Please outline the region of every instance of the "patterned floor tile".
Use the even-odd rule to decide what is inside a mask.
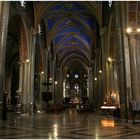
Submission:
[[[72,110],[67,110],[62,113],[58,114],[48,114],[44,113],[36,114],[33,116],[25,115],[21,115],[7,114],[9,115],[7,120],[5,121],[0,120],[0,138],[3,139],[139,139],[140,137],[140,124],[126,123],[124,121],[108,116],[100,115],[92,113],[77,113],[74,109]]]

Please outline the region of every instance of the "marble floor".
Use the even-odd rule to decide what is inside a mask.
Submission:
[[[140,139],[140,123],[133,124],[132,122],[127,123],[123,120],[117,119],[110,116],[101,115],[93,113],[77,113],[75,109],[68,109],[58,114],[54,114],[38,113],[33,116],[32,116],[25,114],[20,115],[9,113],[7,116],[7,120],[5,121],[0,120],[0,139]]]

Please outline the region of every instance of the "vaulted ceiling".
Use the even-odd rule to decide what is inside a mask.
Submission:
[[[96,39],[98,34],[100,21],[99,20],[99,16],[97,17],[99,14],[98,4],[95,2],[83,2],[75,1],[69,2],[63,1],[65,2],[57,2],[53,4],[51,3],[53,2],[46,2],[47,6],[49,7],[46,11],[44,15],[44,20],[46,23],[48,31],[47,36],[48,36],[48,40],[51,45],[53,48],[54,57],[56,55],[58,62],[59,67],[61,65],[66,67],[74,64],[75,62],[75,67],[90,66],[91,64],[91,60],[93,59],[94,51],[94,50],[97,46],[97,41]],[[79,62],[79,65],[77,65],[77,62]],[[48,6],[51,5],[50,7]]]
[[[48,43],[43,43],[41,47],[46,47],[44,46],[50,47],[51,51],[53,54],[55,61],[56,59],[57,66],[68,69],[73,67],[73,68],[78,70],[81,69],[85,69],[90,66],[94,59],[96,50],[99,46],[99,31],[101,24],[101,17],[100,2],[90,1],[36,1],[32,2],[28,1],[26,5],[26,8],[24,9],[17,8],[17,3],[11,1],[11,10],[10,14],[12,18],[9,21],[9,27],[8,36],[10,35],[10,31],[12,33],[16,32],[17,37],[14,38],[19,38],[18,32],[16,30],[18,26],[16,21],[18,21],[13,18],[12,13],[16,15],[20,14],[22,16],[26,19],[25,23],[29,26],[34,26],[36,29],[39,24],[42,29],[42,34],[46,37],[42,38]],[[16,29],[13,28],[13,23]],[[14,19],[14,23],[13,20]]]

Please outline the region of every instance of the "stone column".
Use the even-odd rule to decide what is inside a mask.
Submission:
[[[128,42],[128,38],[125,34],[124,37],[124,47],[125,51],[124,49],[125,53],[125,60],[126,74],[126,83],[127,89],[128,101],[130,102],[132,99],[131,82],[131,77],[130,62],[130,55]]]
[[[52,104],[53,102],[53,79],[54,81],[53,76],[53,63],[50,57],[49,58],[50,62],[49,60],[49,73],[50,71],[49,76],[49,83],[50,81],[51,85],[49,85],[49,91],[52,92]],[[50,79],[51,77],[51,81]]]
[[[103,89],[104,91],[103,86],[103,82],[104,84],[102,73],[99,73],[99,84],[100,98],[100,104],[98,105],[102,106],[103,105],[104,97]]]
[[[22,96],[23,86],[22,88],[23,84],[23,64],[24,63],[20,62],[19,75],[19,86],[18,91],[20,96],[22,97]]]
[[[2,103],[2,119],[5,120],[6,120],[6,104],[5,100],[6,96],[3,94],[5,94],[5,90],[6,90],[4,86],[6,85],[4,85],[5,81],[4,83],[5,77],[5,63],[6,49],[6,45],[7,35],[8,27],[9,11],[9,2],[7,1],[0,1],[0,103]],[[0,107],[0,112],[1,110],[1,105]]]
[[[136,40],[137,38],[136,43],[136,54],[137,60],[136,58],[137,64],[137,77],[138,75],[137,79],[138,81],[137,82],[137,86],[138,90],[137,88],[138,92],[138,99],[140,99],[140,34],[137,34],[136,38],[137,36]]]
[[[27,110],[28,112],[28,108],[30,101],[30,97],[29,99],[30,95],[30,87],[31,89],[30,84],[30,59],[29,62],[26,63],[27,67],[26,65],[26,72],[27,70],[26,77],[27,75],[26,80],[27,78],[26,83],[27,81],[26,86],[26,93],[27,99],[26,100],[27,106]]]
[[[136,50],[137,52],[136,35],[134,34],[130,34],[128,37],[129,41],[129,45],[130,59],[131,76],[131,80],[132,92],[133,99],[135,99],[139,98],[139,89],[138,78],[137,63],[137,56],[136,52],[137,54]]]
[[[10,73],[6,73],[5,80],[5,88],[8,94],[7,97],[7,102],[6,100],[7,104],[9,104],[10,106],[11,102],[11,74]]]
[[[58,84],[59,88],[59,95],[60,99],[63,99],[63,74],[61,66],[59,69],[59,86]]]
[[[89,103],[92,104],[93,104],[93,75],[92,68],[90,66],[88,69],[88,82],[89,88],[88,86],[89,90]]]
[[[101,47],[102,51],[101,49],[102,63],[102,81],[105,81],[101,83],[103,84],[102,85],[103,91],[102,89],[103,93],[102,92],[103,96],[102,99],[103,97],[103,101],[106,101],[107,99],[107,78],[106,63],[106,58],[107,60],[106,53],[106,47],[107,49],[106,45],[107,47],[106,42],[107,42],[106,37],[107,36],[106,33],[106,29],[104,28],[102,28],[100,32],[101,40]]]
[[[34,100],[34,79],[35,65],[35,53],[36,41],[36,37],[37,33],[36,29],[32,28],[31,32],[32,34],[31,40],[30,53],[30,91],[28,99],[29,97],[29,113],[32,114],[33,114],[33,110]]]
[[[121,33],[121,29],[119,27],[117,30],[117,40],[116,44],[118,47],[118,54],[117,52],[118,57],[117,62],[118,60],[118,65],[119,81],[119,87],[120,101],[121,113],[121,117],[126,119],[127,122],[128,120],[128,98],[126,88],[126,75],[125,60],[125,52],[123,40],[124,39]]]
[[[22,86],[23,86],[22,89],[23,87],[22,94],[22,113],[26,113],[27,111],[27,107],[29,102],[28,101],[28,95],[29,91],[28,90],[29,86],[28,88],[29,82],[28,76],[29,77],[28,73],[29,69],[28,71],[29,63],[25,62],[24,61],[23,68],[23,75],[22,79],[23,77],[22,81],[23,79]]]
[[[106,67],[107,81],[107,98],[109,101],[111,97],[111,93],[112,91],[114,82],[113,77],[113,69],[114,65],[113,62],[106,62]]]
[[[125,17],[126,15],[124,5],[122,5],[122,3],[117,2],[115,3],[116,25],[117,31],[116,38],[116,42],[115,42],[118,49],[117,57],[118,65],[119,81],[119,88],[120,100],[121,116],[121,117],[126,119],[126,123],[128,120],[128,94],[126,88],[127,88],[126,81],[126,70],[127,72],[126,66],[126,62],[125,57],[126,57],[125,53],[126,55],[125,48],[125,41],[124,43],[125,39],[124,37],[125,29],[125,21],[126,17]]]
[[[20,108],[20,112],[22,112],[22,111],[23,105],[22,107],[23,103],[23,99],[22,101],[23,97],[22,99],[23,95],[23,82],[24,80],[23,75],[24,67],[22,62],[20,62],[19,73],[19,84],[17,92],[16,90],[17,95],[19,98],[17,99],[19,99],[18,103],[21,105]]]
[[[46,76],[47,88],[47,92],[49,92],[49,77],[50,79],[49,74],[49,51],[47,49],[46,54]]]
[[[55,72],[56,70],[56,78],[57,84],[55,84],[55,98],[57,103],[61,100],[62,100],[63,97],[61,97],[60,87],[62,86],[63,88],[63,85],[60,86],[60,68],[56,68]],[[63,92],[62,91],[62,93],[63,93]]]
[[[23,85],[22,96],[22,113],[25,113],[27,111],[26,108],[26,68],[24,63],[23,66],[23,77],[22,81],[23,79],[22,87]]]
[[[0,4],[0,8],[1,6],[0,11],[0,102],[2,102],[3,93],[5,89],[4,88],[4,84],[5,68],[5,61],[6,49],[6,45],[7,35],[8,27],[9,11],[9,2],[7,1],[1,1]]]
[[[50,79],[49,74],[49,70],[50,72],[49,67],[49,62],[50,64],[49,57],[49,46],[47,50],[45,50],[45,58],[44,63],[45,67],[44,74],[40,74],[40,97],[41,105],[41,109],[46,109],[48,106],[48,102],[44,101],[42,97],[42,92],[46,92],[46,93],[50,92],[50,88],[48,87],[50,87],[49,82],[49,77]],[[45,81],[46,85],[42,84],[43,83],[44,83]]]
[[[55,95],[56,97],[55,92],[55,79],[56,81],[55,76],[55,62],[53,60],[52,65],[52,94],[53,100],[52,98],[54,106],[55,105],[56,101]]]
[[[61,99],[62,99],[61,96],[62,98],[60,91],[60,87],[63,88],[63,85],[64,84],[60,85],[60,68],[57,68],[57,72],[56,77],[58,84],[57,83],[57,88],[58,98]],[[63,91],[62,94],[63,96]]]
[[[44,82],[44,73],[40,72],[39,75],[39,79],[40,85],[39,90],[40,88],[39,92],[39,96],[38,105],[38,109],[41,110],[43,109],[43,101],[42,97],[43,87],[42,83]]]

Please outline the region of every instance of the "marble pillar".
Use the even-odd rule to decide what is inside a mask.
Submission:
[[[23,109],[22,103],[23,105],[23,99],[22,101],[23,97],[22,99],[23,95],[23,80],[24,82],[23,75],[23,70],[24,72],[23,64],[24,63],[20,62],[19,73],[19,83],[18,90],[16,92],[19,97],[19,102],[21,105],[21,109],[20,110],[22,113],[22,107]]]
[[[138,76],[137,61],[137,39],[135,34],[132,34],[128,35],[129,42],[129,46],[130,60],[131,75],[131,79],[132,93],[132,98],[134,99],[138,99],[140,97],[139,90],[139,85],[138,80],[139,74]]]
[[[24,63],[23,66],[23,86],[22,99],[22,113],[25,113],[27,111],[26,108],[26,67]]]
[[[128,98],[126,76],[127,71],[126,66],[126,52],[125,48],[126,46],[124,40],[125,42],[124,32],[125,34],[125,24],[126,20],[125,22],[126,15],[124,5],[121,4],[123,3],[116,2],[114,6],[115,6],[116,25],[117,32],[116,37],[116,41],[115,43],[118,49],[117,54],[118,58],[117,56],[118,69],[119,83],[120,105],[121,113],[121,118],[125,118],[126,122],[128,121]]]
[[[128,38],[125,34],[124,36],[124,46],[125,56],[125,60],[126,74],[126,84],[127,90],[128,100],[129,102],[132,101],[132,97],[131,84],[131,77],[130,62],[130,54],[129,49]]]
[[[41,84],[45,81],[43,80],[44,78],[44,73],[40,72],[39,75],[39,80],[38,78],[39,82],[39,93],[38,106],[38,110],[42,110],[43,108],[43,101],[42,96],[43,88],[43,84]]]
[[[140,99],[140,34],[137,34],[137,39],[136,37],[137,41],[136,43],[137,47],[136,49],[138,50],[136,50],[137,60],[136,58],[137,64],[137,73],[138,77],[137,78],[138,82],[137,87],[138,85],[138,99]]]
[[[28,76],[29,72],[28,74],[29,69],[28,71],[29,63],[24,62],[23,65],[23,77],[22,81],[23,79],[22,86],[22,90],[23,88],[22,93],[22,113],[26,113],[27,112],[28,102],[29,104],[28,98],[29,92],[28,87],[29,89],[29,74]]]
[[[29,97],[29,114],[33,114],[33,108],[34,104],[36,101],[34,99],[34,79],[35,65],[35,53],[36,41],[36,37],[37,33],[36,29],[32,28],[31,32],[32,34],[31,39],[30,54],[30,91],[28,99]]]
[[[48,93],[49,91],[49,87],[48,82],[49,84],[49,77],[50,79],[49,74],[49,51],[47,49],[46,54],[46,69],[45,73],[46,71],[46,75],[47,89],[46,89]]]
[[[59,95],[60,99],[61,99],[65,98],[63,96],[63,74],[61,66],[59,69],[59,93],[60,97]]]
[[[119,86],[120,102],[121,113],[121,117],[126,119],[127,122],[128,118],[128,98],[126,88],[126,71],[125,62],[126,64],[125,59],[125,54],[124,43],[121,41],[125,41],[122,39],[124,39],[122,34],[121,33],[121,28],[118,28],[117,31],[117,40],[118,40],[116,44],[118,49],[117,58],[118,68]]]
[[[26,72],[27,70],[26,77],[27,75],[26,79],[26,83],[27,81],[26,86],[26,98],[27,96],[26,100],[27,108],[27,113],[29,109],[28,108],[30,101],[30,97],[29,99],[30,93],[30,87],[31,89],[30,85],[31,81],[30,83],[30,61],[27,63],[26,61]]]
[[[6,77],[5,82],[5,87],[7,90],[8,95],[7,96],[7,102],[6,100],[7,104],[9,104],[10,106],[11,102],[11,74],[7,73],[9,74],[6,74],[6,75],[5,79]]]
[[[9,2],[7,1],[0,1],[0,112],[2,108],[2,119],[5,120],[6,120],[6,103],[5,98],[8,96],[5,96],[6,92],[7,92],[5,88],[5,63],[6,49],[6,45],[7,35],[8,27],[9,11]],[[2,107],[1,105],[2,102]]]
[[[106,47],[107,49],[106,44],[107,41],[106,36],[107,36],[106,33],[106,28],[101,28],[100,32],[101,42],[101,47],[102,51],[101,49],[102,63],[102,81],[105,81],[102,83],[103,91],[102,89],[103,93],[102,92],[103,96],[103,101],[106,101],[107,99],[107,73],[106,66],[107,68],[106,64],[108,64],[106,62],[107,58],[106,54],[107,56],[106,51]]]
[[[6,45],[7,35],[8,27],[9,11],[9,2],[7,1],[0,1],[0,102],[2,102],[2,101],[4,90],[6,90],[4,86],[5,66],[5,61],[6,49]]]
[[[19,86],[18,91],[20,96],[22,97],[23,85],[23,64],[24,63],[20,62],[19,75]]]
[[[63,92],[60,92],[61,89],[59,89],[63,87],[64,86],[60,84],[60,68],[57,68],[56,71],[56,78],[57,84],[55,84],[55,92],[56,102],[59,103],[60,103],[61,100],[62,102],[63,96]]]
[[[91,67],[88,67],[88,84],[89,88],[88,86],[89,90],[89,103],[93,105],[93,72]]]
[[[103,86],[103,82],[104,84],[102,73],[99,73],[99,84],[100,98],[100,106],[104,105],[103,104],[104,99],[104,95],[103,90],[104,92]]]
[[[53,60],[52,65],[52,94],[53,100],[52,98],[53,102],[54,106],[56,104],[56,100],[55,89],[55,79],[56,81],[55,76],[55,62]]]

